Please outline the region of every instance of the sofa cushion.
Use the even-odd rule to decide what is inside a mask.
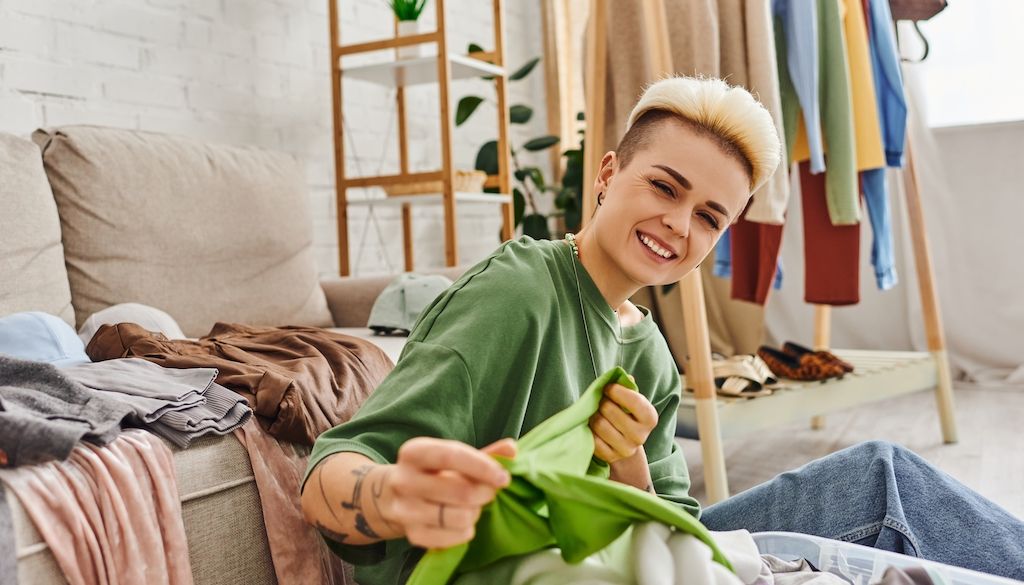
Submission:
[[[41,311],[59,316],[70,324],[75,324],[61,238],[61,230],[56,206],[44,171],[39,148],[30,141],[0,133],[0,316],[23,311]]]
[[[43,149],[43,160],[60,214],[72,301],[79,326],[94,312],[121,302],[140,302],[163,310],[174,316],[187,336],[205,335],[216,321],[266,325],[331,325],[331,317],[318,282],[312,250],[312,232],[303,167],[293,157],[257,149],[206,144],[185,138],[145,132],[82,126],[36,131],[34,138]]]

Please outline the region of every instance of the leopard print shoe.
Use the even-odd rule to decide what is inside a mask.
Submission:
[[[768,346],[761,346],[756,353],[778,377],[803,381],[821,381],[833,378],[841,378],[846,372],[837,364],[813,352],[806,353],[798,357]]]

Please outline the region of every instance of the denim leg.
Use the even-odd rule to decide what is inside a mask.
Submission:
[[[1007,577],[1024,580],[1024,523],[903,447],[883,441],[871,441],[854,446],[814,461],[710,507],[703,512],[701,520],[709,529],[718,531],[745,528],[752,532],[784,531],[801,533],[860,544]]]

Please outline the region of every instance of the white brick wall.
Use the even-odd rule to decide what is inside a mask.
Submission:
[[[293,153],[305,159],[318,266],[323,274],[337,273],[337,261],[326,0],[0,0],[0,131],[24,135],[41,126],[91,124],[183,134],[211,141],[254,145]],[[397,136],[392,91],[353,80],[345,84],[345,111],[351,138],[345,146],[348,173],[397,172]],[[350,211],[351,261],[361,275],[402,268],[398,210],[378,207],[371,218],[364,207]],[[407,91],[411,167],[428,171],[439,166],[436,89],[419,87]],[[512,69],[543,52],[538,0],[505,1],[507,55]],[[497,244],[500,224],[496,206],[462,206],[460,214],[460,259],[467,264],[486,256]],[[462,52],[470,41],[492,47],[490,3],[477,0],[448,0],[449,47]],[[390,36],[391,16],[383,0],[339,0],[343,41],[348,44]],[[440,208],[418,207],[413,220],[417,267],[442,266],[444,257]],[[493,101],[482,105],[472,121],[454,132],[455,164],[471,169],[479,145],[496,136]],[[527,80],[511,84],[511,102],[533,105],[536,114],[527,128],[514,128],[513,140],[519,143],[545,132],[543,73],[539,67]],[[452,107],[460,95],[493,96],[489,85],[480,80],[456,83]],[[433,2],[422,19],[425,30],[434,27]],[[547,156],[526,156],[527,160],[547,168]],[[367,190],[350,192],[352,197],[378,194]]]

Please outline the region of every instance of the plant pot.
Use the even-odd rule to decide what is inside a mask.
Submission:
[[[424,45],[421,44],[398,47],[396,50],[397,59],[415,59],[423,56]],[[421,31],[418,21],[398,21],[397,26],[397,34],[399,37],[416,35],[420,33]]]

